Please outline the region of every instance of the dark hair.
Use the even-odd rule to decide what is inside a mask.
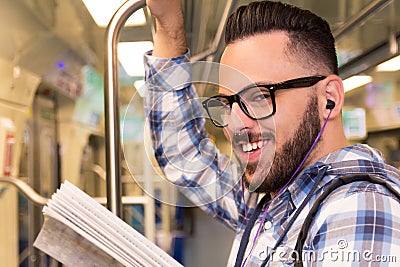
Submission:
[[[307,67],[320,72],[321,68],[328,72],[323,74],[338,74],[338,66],[335,47],[335,43],[329,25],[325,20],[309,11],[290,5],[278,2],[265,1],[253,2],[246,6],[239,7],[229,18],[227,22],[225,36],[225,41],[227,45],[241,39],[259,34],[277,31],[283,31],[287,33],[290,40],[286,49],[292,55],[306,64]]]

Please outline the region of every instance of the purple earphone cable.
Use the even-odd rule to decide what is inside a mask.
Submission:
[[[315,147],[321,136],[324,130],[330,116],[333,109],[330,109],[330,111],[321,129],[314,142],[308,151],[306,155],[291,177],[289,180],[278,192],[268,203],[266,207],[261,220],[255,236],[252,243],[252,247],[251,247],[250,251],[246,257],[243,262],[242,267],[244,267],[247,261],[247,260],[253,251],[256,241],[261,231],[262,226],[265,220],[267,212],[271,203],[283,192],[283,190],[287,188],[288,186],[296,176],[308,158],[311,152]],[[244,200],[243,180],[242,183],[242,192],[243,202]],[[245,210],[246,222],[248,219],[247,220],[246,208],[246,203],[245,206]]]

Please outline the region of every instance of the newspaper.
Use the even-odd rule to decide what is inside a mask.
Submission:
[[[45,221],[39,234],[35,241],[34,246],[60,262],[67,266],[149,266],[153,267],[160,266],[182,267],[183,266],[160,248],[97,202],[70,182],[66,181],[51,198],[43,209]]]

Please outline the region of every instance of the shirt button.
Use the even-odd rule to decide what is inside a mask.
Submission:
[[[270,221],[266,221],[264,224],[264,228],[265,230],[269,230],[272,226],[272,222]]]

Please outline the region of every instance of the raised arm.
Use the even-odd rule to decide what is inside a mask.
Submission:
[[[192,83],[192,68],[185,39],[183,15],[179,0],[148,0],[147,4],[152,14],[156,19],[157,27],[153,52],[145,55],[146,80],[147,92],[144,99],[146,120],[150,128],[155,156],[158,164],[169,181],[173,183],[196,205],[231,228],[235,228],[244,220],[242,215],[244,208],[240,186],[238,182],[241,176],[237,165],[231,161],[229,157],[219,152],[204,128],[205,120],[200,100]]]

